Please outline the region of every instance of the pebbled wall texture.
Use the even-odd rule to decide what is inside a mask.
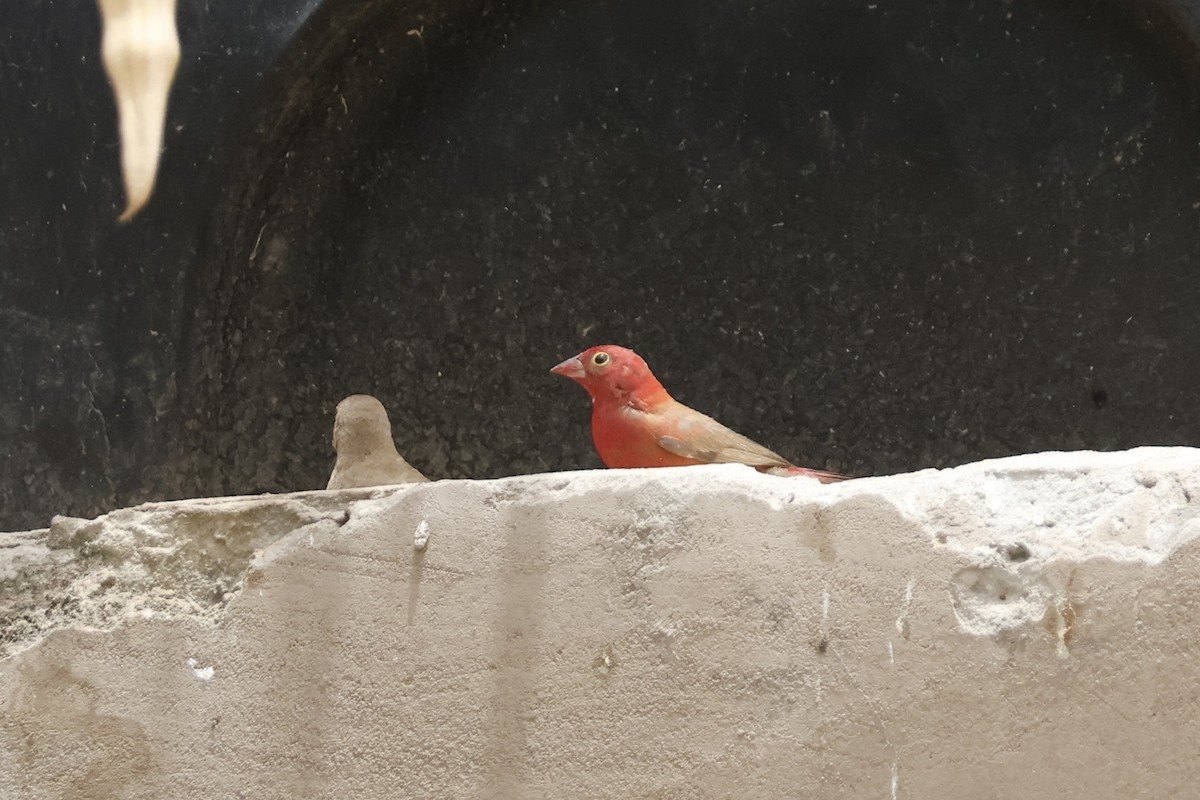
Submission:
[[[1194,658],[1200,578],[1200,451],[1156,447],[1117,453],[1046,453],[833,485],[761,475],[737,466],[631,471],[591,471],[332,492],[150,504],[88,521],[57,518],[50,529],[7,537],[0,558],[0,792],[3,798],[835,798],[1188,797],[1200,749],[1200,674]]]

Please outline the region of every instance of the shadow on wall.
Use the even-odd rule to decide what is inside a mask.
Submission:
[[[858,474],[899,471],[1032,450],[1196,443],[1197,277],[1198,152],[1190,67],[1161,46],[1162,22],[1145,31],[1117,7],[1038,2],[973,9],[949,0],[884,4],[628,2],[592,7],[537,3],[325,4],[296,37],[293,10],[287,50],[261,84],[243,77],[254,112],[244,124],[223,109],[208,140],[191,131],[214,105],[187,100],[200,80],[186,54],[213,21],[180,18],[185,57],[167,139],[162,196],[103,252],[91,254],[90,292],[57,309],[51,295],[73,279],[1,278],[21,288],[0,309],[18,379],[0,392],[0,424],[16,443],[0,475],[1,527],[36,524],[58,509],[83,513],[145,497],[322,487],[332,462],[329,434],[335,403],[356,391],[376,395],[387,405],[401,452],[426,475],[479,477],[598,465],[587,436],[587,401],[545,371],[589,343],[618,342],[642,352],[675,396],[790,458]],[[243,31],[225,69],[275,63],[261,18]],[[106,205],[81,227],[57,216],[59,238],[91,237],[111,224]],[[21,246],[45,260],[45,241]],[[90,124],[112,126],[96,108]]]

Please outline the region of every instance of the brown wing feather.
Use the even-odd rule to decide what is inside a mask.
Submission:
[[[659,437],[658,442],[663,449],[680,456],[708,463],[739,463],[757,467],[790,467],[794,466],[780,455],[723,425],[710,417],[693,411],[685,420],[679,423],[679,435],[664,435]]]

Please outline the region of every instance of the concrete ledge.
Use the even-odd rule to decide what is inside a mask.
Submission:
[[[1200,670],[1196,666],[1200,515],[1200,450],[1146,448],[1122,453],[1047,453],[828,486],[731,467],[561,473],[482,482],[450,481],[378,489],[151,504],[88,521],[58,520],[47,530],[0,539],[0,788],[1,798],[792,797],[1190,797],[1200,744]]]

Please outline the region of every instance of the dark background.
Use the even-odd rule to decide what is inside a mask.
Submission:
[[[54,513],[87,515],[145,499],[323,487],[333,460],[329,439],[335,402],[355,391],[376,394],[390,411],[399,450],[431,477],[481,477],[600,465],[590,446],[586,394],[546,370],[588,345],[613,341],[639,350],[675,396],[805,465],[876,475],[1037,450],[1196,443],[1200,320],[1200,137],[1191,3],[784,0],[617,0],[608,3],[376,2],[182,4],[179,20],[184,59],[173,93],[160,181],[149,207],[128,226],[114,224],[122,205],[113,105],[98,57],[99,24],[93,0],[36,3],[0,33],[0,530],[44,525]]]

